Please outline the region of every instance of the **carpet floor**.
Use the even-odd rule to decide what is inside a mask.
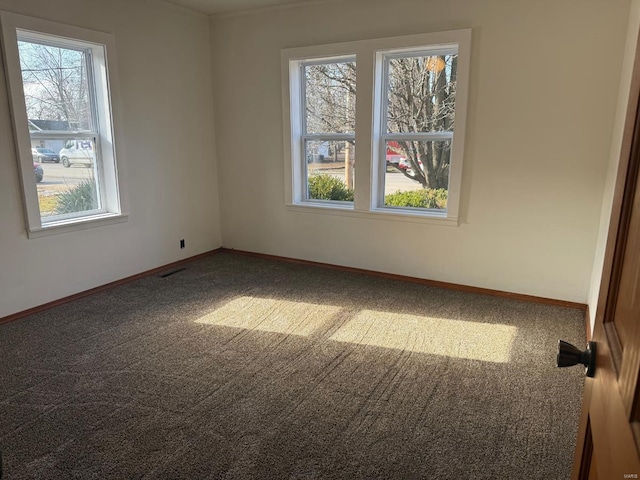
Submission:
[[[584,346],[584,313],[577,310],[454,291],[371,276],[223,253],[188,263],[185,269],[166,276],[151,276],[0,326],[0,437],[5,479],[310,479],[564,479],[569,478],[585,375],[580,368],[556,369],[555,358],[558,338]]]

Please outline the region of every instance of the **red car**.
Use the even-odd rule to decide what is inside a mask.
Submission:
[[[386,159],[387,165],[392,164],[397,165],[395,166],[400,166],[403,161],[406,160],[405,157],[397,153],[400,147],[398,143],[394,141],[390,141],[387,146],[386,155]]]

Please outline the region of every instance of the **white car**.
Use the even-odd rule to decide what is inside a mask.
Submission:
[[[409,160],[405,158],[403,158],[399,163],[399,168],[403,169],[404,170],[411,175],[415,175],[411,164]],[[418,161],[419,166],[423,171],[424,169],[422,163],[419,159]]]
[[[91,167],[95,162],[95,155],[91,140],[68,140],[65,144],[64,148],[60,150],[59,155],[60,159],[65,167],[69,167],[73,164],[79,164]]]

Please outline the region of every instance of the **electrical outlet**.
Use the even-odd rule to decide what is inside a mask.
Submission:
[[[180,241],[180,249],[184,249],[185,247],[185,241],[186,240],[182,239]]]

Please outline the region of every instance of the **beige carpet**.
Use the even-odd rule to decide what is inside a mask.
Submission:
[[[362,275],[251,258],[225,253],[191,263],[185,270],[166,277],[149,277],[0,327],[0,447],[4,454],[5,479],[564,479],[569,476],[584,378],[579,368],[555,369],[556,345],[558,338],[584,345],[583,312],[474,294],[461,293]]]

